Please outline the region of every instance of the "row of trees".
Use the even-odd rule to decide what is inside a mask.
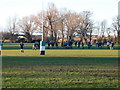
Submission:
[[[40,12],[36,15],[27,16],[20,19],[16,17],[10,18],[9,18],[8,22],[7,29],[9,33],[11,38],[10,38],[12,42],[15,38],[15,34],[18,33],[23,32],[28,40],[28,42],[31,42],[32,40],[32,35],[34,32],[38,32],[38,33],[42,31],[42,14],[44,14],[44,40],[53,40],[57,41],[58,39],[62,39],[62,42],[66,37],[68,41],[69,40],[74,39],[72,38],[78,36],[82,39],[80,40],[86,40],[86,38],[89,38],[90,42],[92,39],[92,34],[95,33],[99,36],[101,36],[103,39],[106,34],[109,37],[111,33],[114,33],[116,39],[119,32],[118,25],[118,18],[116,17],[111,25],[111,27],[107,27],[107,22],[104,20],[98,24],[94,21],[91,19],[92,15],[93,14],[89,11],[84,11],[80,13],[77,13],[66,9],[58,10],[54,4],[52,3],[48,5],[48,9],[43,12],[45,13]],[[6,36],[4,31],[3,38]],[[47,39],[48,38],[50,39]]]

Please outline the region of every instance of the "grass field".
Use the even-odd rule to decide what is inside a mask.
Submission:
[[[35,50],[25,49],[25,54],[21,53],[19,49],[12,49],[8,50],[3,50],[2,55],[3,68],[2,72],[3,76],[3,88],[117,88],[119,87],[118,82],[118,50],[105,50],[107,49],[98,50],[90,49],[92,50],[84,49],[86,50],[78,49],[47,49],[46,51],[46,55],[44,56],[39,55],[40,51],[39,50],[33,51]],[[8,47],[9,49],[9,44]]]

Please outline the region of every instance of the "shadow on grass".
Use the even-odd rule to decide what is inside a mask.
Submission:
[[[41,63],[52,64],[50,65],[55,64],[60,64],[58,63],[67,64],[65,63],[70,64],[84,64],[82,63],[87,64],[98,64],[96,65],[101,64],[105,64],[110,63],[108,64],[112,63],[110,64],[116,63],[117,65],[118,61],[119,58],[112,58],[106,57],[108,58],[104,57],[105,58],[101,57],[97,57],[99,58],[93,57],[22,57],[8,56],[3,56],[2,59],[3,66],[7,64],[21,64],[19,63],[24,64],[28,64],[32,63],[36,64],[34,63],[39,64]]]

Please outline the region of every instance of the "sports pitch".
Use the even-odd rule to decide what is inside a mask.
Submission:
[[[2,71],[3,77],[3,88],[118,88],[118,50],[92,50],[85,49],[87,50],[71,49],[48,49],[46,50],[46,54],[45,56],[41,56],[39,50],[34,51],[36,50],[25,49],[25,53],[21,53],[19,49],[13,49],[9,50],[3,50],[2,53],[2,59],[3,65]]]

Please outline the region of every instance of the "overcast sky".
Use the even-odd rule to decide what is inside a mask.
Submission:
[[[92,12],[93,12],[93,16],[92,16],[94,20],[99,21],[105,20],[104,19],[108,21],[108,24],[111,23],[113,17],[117,16],[118,12],[118,1],[120,0],[43,0],[44,4],[44,9],[48,9],[47,8],[48,3],[52,3],[51,2],[55,4],[58,9],[67,8],[68,10],[77,11],[75,12],[80,12],[88,10]],[[8,18],[11,17],[15,16],[15,15],[19,17],[28,16],[32,14],[37,14],[40,10],[41,12],[42,4],[42,0],[0,0],[0,28],[5,28]]]

